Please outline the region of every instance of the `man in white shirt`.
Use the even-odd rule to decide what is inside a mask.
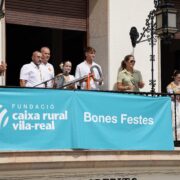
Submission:
[[[40,51],[41,51],[42,56],[41,60],[42,64],[44,67],[46,72],[45,73],[45,81],[47,81],[48,81],[47,83],[45,84],[47,88],[53,88],[54,81],[50,79],[53,79],[54,77],[54,69],[53,65],[48,62],[50,58],[50,49],[47,47],[42,47]],[[49,80],[51,81],[49,81],[47,80]]]
[[[95,54],[96,53],[95,49],[91,47],[87,47],[85,51],[85,60],[76,67],[75,77],[76,79],[79,78],[86,76],[89,74],[91,74],[91,67],[96,66],[99,68],[100,72],[100,74],[97,69],[95,69],[93,70],[94,78],[92,77],[90,78],[89,87],[86,81],[84,81],[79,84],[81,89],[96,90],[100,90],[100,86],[103,84],[102,77],[100,77],[100,75],[102,76],[102,71],[100,65],[94,62]],[[101,79],[100,81],[96,81],[95,79]]]
[[[23,87],[34,87],[36,86],[42,88],[46,86],[43,84],[44,79],[43,76],[44,72],[43,67],[41,64],[41,58],[42,56],[40,52],[38,51],[34,51],[32,54],[32,62],[28,64],[23,65],[20,72],[20,86]]]

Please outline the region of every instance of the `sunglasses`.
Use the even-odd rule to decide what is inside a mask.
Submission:
[[[130,60],[130,63],[135,63],[137,61],[133,60]]]

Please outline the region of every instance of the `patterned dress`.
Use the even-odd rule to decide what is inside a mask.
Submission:
[[[177,136],[177,140],[180,140],[180,95],[178,96],[176,96],[176,109],[175,106],[175,99],[172,95],[172,116],[173,122],[174,136],[175,138],[175,110],[176,112],[176,122]],[[167,92],[173,94],[180,94],[180,85],[175,84],[174,81],[170,83],[167,87]]]

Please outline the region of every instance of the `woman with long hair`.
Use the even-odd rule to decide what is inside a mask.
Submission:
[[[138,92],[139,90],[139,88],[143,88],[144,86],[144,81],[143,83],[141,72],[135,69],[134,70],[135,60],[133,55],[127,55],[121,63],[120,71],[118,72],[117,81],[117,89],[120,91],[129,91]]]
[[[72,81],[76,78],[74,76],[70,74],[72,68],[72,64],[71,61],[67,60],[65,61],[63,61],[65,62],[60,64],[60,68],[62,71],[62,73],[58,74],[55,79],[54,86],[54,87],[58,89],[59,88],[60,88],[68,82]],[[70,84],[72,85],[66,86],[62,89],[74,89],[76,88],[75,84]]]
[[[175,127],[176,127],[177,140],[180,140],[180,95],[178,95],[172,96],[174,95],[170,96],[172,97],[172,110],[173,128],[175,133]],[[171,94],[176,94],[180,94],[180,70],[175,70],[172,77],[173,79],[173,81],[168,84],[167,88],[167,92]],[[175,116],[175,110],[176,112],[176,117]],[[176,103],[176,107],[175,109],[175,105]],[[175,117],[176,119],[176,121],[175,121]],[[175,122],[176,122],[176,124],[175,126]]]

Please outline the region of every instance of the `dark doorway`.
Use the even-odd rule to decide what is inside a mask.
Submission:
[[[19,86],[19,75],[21,67],[25,64],[31,62],[31,56],[33,51],[38,50],[43,46],[48,46],[51,50],[51,58],[49,62],[53,64],[55,69],[55,73],[58,73],[60,71],[59,67],[59,63],[67,59],[71,60],[73,65],[72,74],[74,74],[75,68],[77,64],[83,60],[83,50],[86,45],[86,32],[80,31],[66,30],[54,29],[38,27],[26,26],[10,24],[6,24],[6,59],[8,66],[6,82],[6,86]]]
[[[170,43],[172,44],[163,44],[165,43],[161,42],[161,81],[162,87],[161,91],[164,92],[166,92],[166,86],[173,80],[172,77],[174,70],[180,69],[180,40],[176,39],[175,39]]]

